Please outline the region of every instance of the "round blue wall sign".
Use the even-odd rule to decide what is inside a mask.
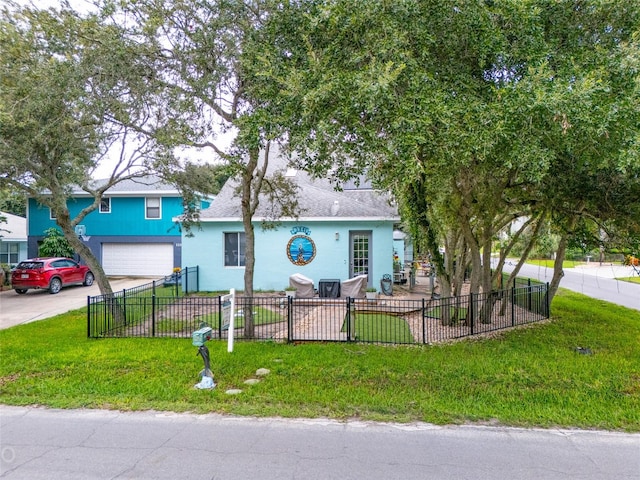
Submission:
[[[316,254],[316,248],[314,242],[310,237],[303,235],[296,235],[291,238],[287,246],[287,254],[290,261],[296,265],[305,265],[311,262],[314,258]]]

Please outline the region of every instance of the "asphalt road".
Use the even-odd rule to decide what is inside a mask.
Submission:
[[[637,480],[640,476],[640,435],[588,431],[523,429],[470,426],[440,427],[427,424],[384,424],[368,422],[339,422],[327,420],[308,420],[264,419],[150,412],[133,413],[93,410],[58,410],[0,406],[1,456],[0,477],[4,479],[64,479],[68,480],[117,479],[210,479],[365,479],[538,480],[570,479],[593,480]]]
[[[584,294],[590,297],[602,300],[630,308],[640,310],[640,284],[616,280],[616,278],[631,277],[633,272],[631,267],[611,265],[600,265],[595,262],[589,265],[564,270],[565,274],[560,283],[560,287]],[[521,270],[519,276],[533,278],[545,282],[551,282],[554,269],[525,264]],[[505,264],[505,271],[512,271],[516,261]]]
[[[14,290],[0,291],[0,329],[44,319],[72,310],[81,308],[87,305],[87,297],[101,294],[98,287],[95,283],[92,287],[74,286],[64,287],[58,294],[52,295],[46,290],[29,290],[25,295],[19,295]],[[112,290],[117,291],[149,283],[154,279],[148,278],[113,278],[111,282]]]

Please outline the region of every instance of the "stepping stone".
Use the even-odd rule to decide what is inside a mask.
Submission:
[[[248,379],[244,381],[244,384],[250,385],[254,385],[260,382],[260,380],[259,379],[255,379],[251,378],[253,379]]]
[[[229,395],[236,395],[241,393],[243,391],[239,389],[227,389],[225,393]]]
[[[256,373],[257,376],[264,376],[269,374],[270,372],[270,370],[265,368],[261,368],[257,370]]]

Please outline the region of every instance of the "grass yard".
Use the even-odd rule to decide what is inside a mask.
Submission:
[[[357,341],[370,342],[408,344],[414,343],[414,339],[410,329],[405,319],[401,317],[378,312],[372,312],[370,313],[357,313],[355,323],[355,336]],[[346,320],[342,328],[343,333],[347,331]]]
[[[455,323],[462,319],[466,319],[467,315],[467,307],[459,307],[449,306],[449,317],[451,321]],[[431,318],[440,319],[442,314],[443,309],[439,306],[436,307],[426,310],[426,316]]]
[[[206,412],[261,416],[350,418],[402,422],[421,421],[447,425],[471,422],[524,426],[588,428],[640,432],[640,313],[562,290],[552,303],[553,321],[480,339],[430,346],[385,346],[354,343],[320,343],[282,344],[270,342],[236,342],[234,353],[226,353],[226,342],[209,342],[212,369],[218,386],[210,392],[194,389],[202,363],[189,339],[112,338],[95,340],[86,338],[86,309],[82,309],[49,319],[0,331],[0,402],[13,405],[41,405],[51,407]],[[259,384],[249,386],[243,383],[262,367],[272,370]],[[224,394],[230,387],[244,390],[239,396]],[[578,347],[588,348],[592,354],[582,354]],[[376,320],[362,319],[365,325],[376,324]]]
[[[545,267],[550,268],[554,268],[554,260],[548,259],[527,259],[526,263]],[[570,260],[564,260],[563,263],[563,269],[570,268],[575,268],[576,266],[584,264],[586,262],[581,262]]]
[[[264,325],[286,321],[286,316],[272,310],[258,306],[254,306],[253,311],[253,321],[255,326]],[[234,320],[234,329],[242,328],[244,324],[244,313],[242,308],[236,308]],[[207,317],[207,324],[211,326],[213,330],[217,330],[220,323],[220,313],[214,312]]]
[[[627,277],[617,278],[617,280],[619,280],[632,283],[636,283],[640,284],[640,276],[634,276],[632,277]]]

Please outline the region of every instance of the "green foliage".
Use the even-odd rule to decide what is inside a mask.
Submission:
[[[530,226],[524,230],[522,234],[513,242],[510,255],[518,257],[524,253],[530,243],[533,243],[533,247],[529,253],[529,257],[538,259],[547,258],[552,258],[554,254],[557,250],[560,236],[556,233],[553,233],[550,228],[543,227],[537,232]]]
[[[1,265],[0,263],[0,268],[2,271],[2,273],[0,277],[2,281],[0,285],[9,285],[11,281],[11,269],[10,265],[3,263]]]
[[[640,276],[634,276],[632,277],[626,277],[618,278],[618,280],[625,281],[631,283],[635,283],[640,284]]]
[[[53,227],[48,229],[44,232],[45,236],[40,245],[38,255],[41,257],[73,257],[74,251],[67,240],[58,228]]]
[[[79,219],[69,219],[64,203],[71,183],[82,185],[98,199],[100,193],[89,187],[88,178],[108,146],[134,139],[136,159],[157,161],[168,172],[175,166],[174,152],[184,147],[210,150],[228,166],[225,174],[238,178],[248,245],[244,288],[251,293],[254,267],[252,218],[263,192],[272,200],[294,197],[292,189],[273,190],[277,183],[265,179],[267,162],[258,153],[272,142],[287,140],[307,170],[344,180],[365,169],[377,185],[392,191],[419,247],[430,252],[446,285],[455,285],[466,265],[472,264],[472,288],[491,286],[487,257],[492,243],[515,217],[529,217],[535,224],[550,218],[559,236],[590,242],[605,230],[608,243],[626,246],[640,242],[640,165],[638,161],[638,36],[640,11],[628,0],[607,0],[584,7],[573,2],[468,2],[461,6],[457,0],[407,0],[387,3],[356,0],[282,2],[265,0],[256,9],[244,2],[184,0],[175,4],[150,0],[108,2],[98,14],[85,17],[69,9],[48,10],[5,8],[0,43],[0,136],[0,182],[18,186],[35,196],[47,191],[38,201],[52,207],[67,238]],[[237,134],[229,149],[216,135],[218,127]],[[296,202],[285,202],[272,216],[290,213]],[[120,174],[136,163],[122,157],[118,167]],[[186,197],[187,214],[195,213],[196,200]],[[442,244],[447,245],[448,260],[438,253]],[[188,169],[182,179],[198,180]],[[208,187],[213,181],[207,174],[201,178]],[[131,21],[121,22],[123,11]]]
[[[130,61],[135,55],[135,43],[122,44],[119,27],[99,21],[95,16],[73,11],[66,1],[57,8],[40,9],[33,3],[27,6],[9,2],[3,5],[0,26],[0,190],[30,195],[41,205],[49,207],[66,239],[90,266],[102,293],[110,293],[109,283],[100,263],[86,244],[77,239],[74,227],[99,206],[101,197],[107,189],[124,179],[143,175],[148,169],[149,160],[161,157],[167,162],[171,156],[160,144],[139,134],[155,120],[148,110],[152,106],[143,100],[144,91],[139,88],[146,83],[151,69]],[[71,218],[67,206],[70,190],[80,188],[94,201]],[[91,177],[106,157],[117,159],[106,181],[96,184]],[[54,253],[56,246],[47,252]]]
[[[535,224],[551,216],[557,234],[572,237],[579,222],[594,223],[607,231],[609,240],[628,241],[640,237],[640,165],[637,161],[639,116],[637,87],[639,10],[624,0],[611,0],[590,4],[588,9],[573,2],[472,2],[461,5],[455,0],[384,2],[341,0],[330,2],[297,2],[271,18],[264,31],[273,36],[263,43],[282,45],[281,50],[246,59],[246,68],[263,81],[251,86],[256,97],[267,98],[282,110],[281,124],[307,168],[321,175],[329,171],[343,179],[365,170],[380,186],[392,190],[419,246],[429,251],[447,283],[455,283],[453,264],[438,256],[438,247],[444,244],[458,266],[470,262],[473,266],[472,288],[489,287],[491,278],[481,256],[490,250],[492,241],[517,217],[535,218]]]
[[[8,187],[0,188],[0,211],[13,214],[22,217],[26,217],[27,199],[26,192]]]

